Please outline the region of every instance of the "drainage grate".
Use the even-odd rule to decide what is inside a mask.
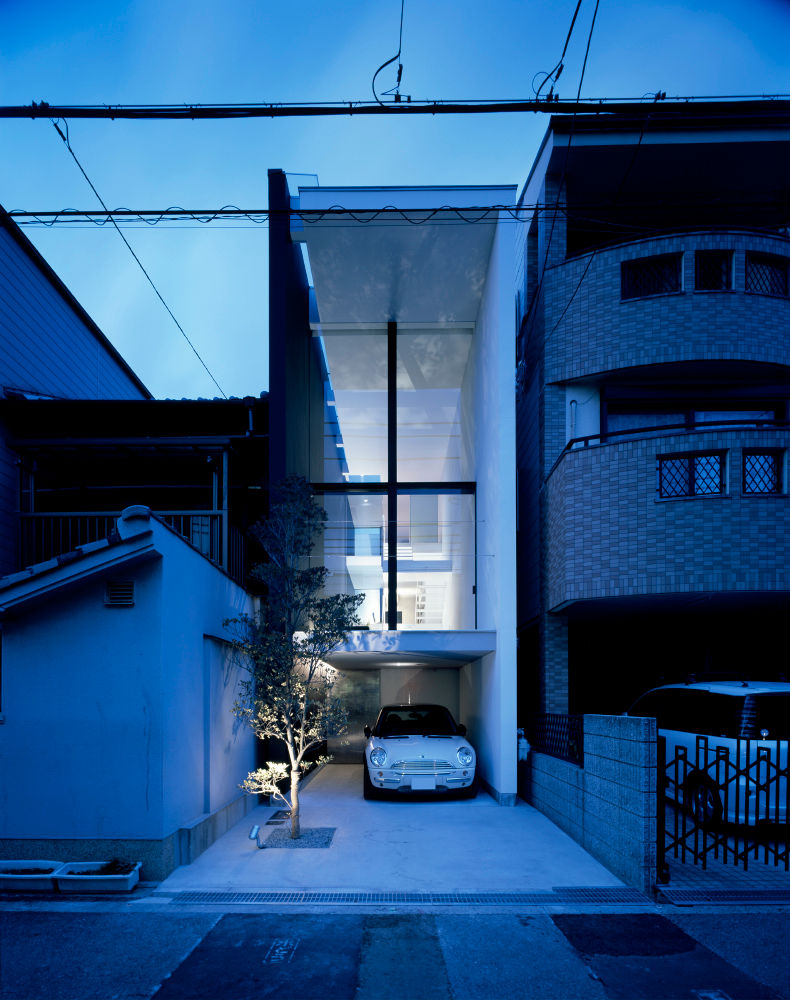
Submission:
[[[185,891],[177,894],[171,902],[182,905],[199,904],[219,905],[260,904],[338,904],[359,905],[382,904],[449,905],[557,905],[565,902],[584,903],[604,903],[622,905],[645,904],[646,898],[636,890],[628,888],[580,888],[570,887],[541,892],[442,892],[430,893],[408,892],[337,892],[327,891],[259,892]]]
[[[700,888],[678,889],[670,889],[663,886],[658,886],[661,895],[667,902],[680,905],[697,904],[766,903],[785,904],[790,903],[790,890],[768,889],[706,889]]]
[[[636,889],[627,887],[557,887],[554,891],[563,902],[582,903],[606,903],[624,905],[645,903],[646,897]]]

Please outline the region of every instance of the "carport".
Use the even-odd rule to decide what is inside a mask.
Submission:
[[[514,808],[501,810],[490,796],[481,792],[474,801],[432,800],[363,801],[362,793],[362,765],[330,764],[309,776],[300,800],[302,831],[332,831],[328,847],[308,847],[288,840],[288,825],[276,806],[260,806],[207,849],[192,864],[178,868],[158,888],[156,893],[178,897],[182,893],[371,893],[378,897],[386,893],[450,894],[449,903],[462,894],[537,894],[536,901],[597,900],[603,895],[614,900],[641,899],[537,810],[519,800]],[[259,850],[248,837],[251,824],[259,824],[262,837],[280,844]],[[310,844],[307,834],[300,843]]]

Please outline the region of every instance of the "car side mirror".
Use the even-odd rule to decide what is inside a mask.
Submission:
[[[467,734],[467,729],[465,725],[459,724],[457,727],[457,731],[460,736],[465,737]]]
[[[365,737],[369,739],[371,736],[371,729],[369,725],[365,725],[364,728],[364,733]]]

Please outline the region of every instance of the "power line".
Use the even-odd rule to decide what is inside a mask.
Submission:
[[[223,397],[227,398],[225,393],[195,347],[159,291],[143,264],[126,238],[87,174],[73,150],[68,137],[68,128],[66,124],[66,135],[60,128],[57,121],[53,121],[52,124],[65,144],[80,171],[103,208],[109,221],[118,233],[155,293],[204,369]]]
[[[122,119],[145,120],[182,119],[189,120],[370,115],[459,114],[515,113],[524,112],[570,115],[586,114],[607,115],[643,114],[660,100],[660,112],[668,118],[679,115],[687,116],[691,110],[698,116],[741,115],[751,117],[757,114],[790,114],[790,95],[723,95],[708,97],[689,96],[668,98],[661,93],[651,96],[651,101],[641,98],[560,99],[555,95],[552,99],[474,100],[435,100],[383,103],[375,101],[319,102],[312,103],[137,105],[53,105],[43,101],[20,106],[0,106],[0,119]]]
[[[83,210],[71,208],[55,210],[11,210],[5,213],[19,225],[37,224],[47,226],[87,221],[97,226],[103,226],[114,220],[139,222],[152,227],[164,221],[196,222],[205,226],[215,221],[246,221],[258,225],[265,224],[271,217],[288,216],[312,225],[328,220],[338,227],[347,221],[357,227],[390,226],[399,222],[416,226],[464,224],[487,224],[511,221],[524,224],[530,221],[527,215],[555,213],[555,203],[521,203],[515,204],[496,204],[458,207],[449,205],[412,208],[385,206],[365,209],[334,206],[324,209],[304,209],[292,207],[284,209],[244,208],[233,206],[205,209],[190,209],[174,206],[163,209],[137,209],[123,208],[96,210]],[[606,210],[611,215],[621,213],[627,217],[640,208],[656,208],[656,199],[630,200],[626,203],[616,204],[619,190],[614,198],[585,201],[575,200],[571,206],[563,200],[556,203],[560,211],[568,213],[577,221],[586,221],[642,231],[646,226],[587,216],[585,212]],[[661,210],[715,207],[719,209],[765,208],[784,209],[790,215],[787,204],[776,199],[721,200],[715,197],[707,199],[696,196],[691,200],[661,199]]]

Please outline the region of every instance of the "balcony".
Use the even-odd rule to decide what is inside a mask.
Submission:
[[[20,565],[26,567],[66,554],[84,545],[110,537],[115,531],[118,512],[78,513],[70,512],[20,513]],[[237,582],[244,584],[248,574],[246,541],[242,532],[232,525],[227,525],[225,515],[221,512],[170,511],[155,512],[161,519],[183,537],[204,556],[228,573]]]
[[[548,607],[557,612],[578,601],[702,593],[790,593],[790,497],[787,491],[787,460],[790,449],[790,421],[734,420],[634,429],[570,440],[545,480]],[[678,463],[689,459],[688,489],[677,488],[677,478],[669,479],[662,462]],[[715,477],[704,462],[692,465],[698,456],[721,456]],[[777,472],[776,481],[755,458],[769,455]]]

